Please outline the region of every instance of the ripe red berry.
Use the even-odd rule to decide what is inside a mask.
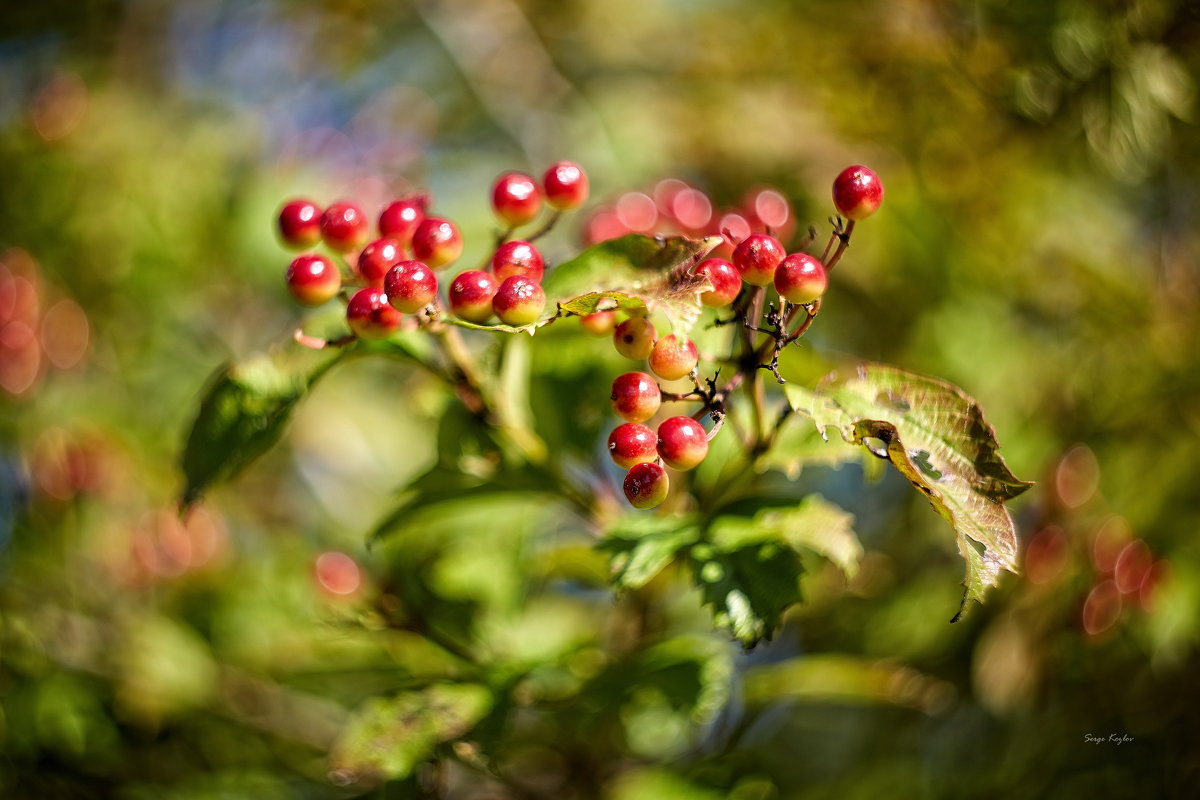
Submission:
[[[384,277],[390,268],[403,259],[404,254],[400,243],[393,239],[387,238],[381,238],[368,243],[360,253],[357,262],[358,274],[367,285],[379,287],[383,285]]]
[[[661,404],[661,390],[654,378],[643,372],[629,372],[619,376],[614,380],[610,397],[614,411],[627,422],[636,423],[644,422],[657,412]]]
[[[546,296],[539,282],[528,277],[515,275],[505,279],[499,286],[492,302],[493,311],[503,323],[513,326],[522,326],[531,324],[539,318],[546,306]]]
[[[341,276],[335,265],[327,258],[318,254],[307,254],[296,257],[291,263],[286,274],[286,282],[289,290],[296,301],[305,306],[315,306],[323,304],[337,295],[341,286]]]
[[[553,164],[543,175],[543,184],[547,205],[559,211],[569,211],[579,208],[587,199],[589,188],[588,179],[582,167],[572,161],[560,161]]]
[[[457,227],[449,221],[438,217],[427,217],[417,227],[413,234],[412,249],[415,258],[422,261],[435,270],[453,262],[461,255],[463,248],[463,240]]]
[[[433,271],[422,262],[414,260],[405,260],[393,265],[385,276],[384,287],[389,303],[398,310],[405,313],[416,313],[436,300],[438,288],[438,283]]]
[[[528,242],[516,240],[501,244],[492,258],[492,271],[499,282],[507,278],[516,275],[524,276],[540,282],[544,275],[544,260],[537,248]]]
[[[772,282],[776,268],[786,255],[783,245],[774,237],[766,234],[756,233],[745,238],[734,250],[732,260],[735,267],[745,282],[757,286],[765,286]]]
[[[690,470],[703,461],[708,452],[708,444],[707,433],[701,425],[690,417],[676,416],[663,421],[658,428],[658,436],[657,451],[668,466],[678,470]]]
[[[839,174],[833,183],[833,200],[838,212],[850,220],[860,220],[870,216],[878,209],[882,202],[884,194],[883,184],[873,171],[861,165],[849,166]]]
[[[623,482],[623,491],[629,503],[637,509],[650,509],[658,506],[666,499],[669,489],[669,478],[662,466],[653,462],[639,463],[630,469]]]
[[[322,214],[321,209],[314,203],[305,199],[295,199],[285,204],[278,215],[278,227],[280,235],[285,245],[295,249],[310,247],[320,241],[321,237],[320,223]]]
[[[468,270],[459,274],[450,285],[448,292],[448,299],[451,311],[457,316],[470,322],[485,323],[492,315],[492,301],[497,291],[497,283],[491,274],[478,270]]]
[[[649,365],[654,373],[666,380],[676,380],[685,376],[698,364],[698,353],[694,343],[688,338],[679,339],[673,333],[658,340],[653,347],[649,357]]]
[[[701,294],[700,299],[705,306],[712,307],[721,307],[729,305],[735,300],[742,287],[742,279],[735,267],[727,260],[716,258],[711,258],[702,262],[696,269],[696,274],[707,276],[714,289]]]
[[[617,325],[613,332],[614,346],[621,355],[634,360],[641,360],[649,357],[657,338],[657,331],[648,317],[635,316]]]
[[[380,215],[378,223],[381,236],[388,237],[396,240],[404,247],[410,247],[413,235],[419,225],[425,218],[428,198],[424,195],[394,201],[386,206]]]
[[[793,253],[783,260],[775,272],[774,285],[780,296],[793,303],[804,305],[813,302],[824,294],[828,282],[826,270],[818,259],[805,253]]]
[[[540,210],[541,200],[537,184],[532,177],[523,173],[515,172],[507,172],[498,177],[492,189],[492,207],[498,218],[513,226],[525,224],[534,219]]]
[[[585,315],[580,318],[581,327],[588,333],[596,337],[612,335],[616,322],[616,311],[608,310]]]
[[[388,299],[383,289],[375,287],[367,287],[359,290],[349,301],[346,312],[347,320],[352,331],[362,339],[378,339],[385,338],[398,329],[402,320],[402,314],[388,303]]]
[[[321,218],[320,225],[322,238],[329,247],[340,252],[349,252],[361,246],[367,239],[369,231],[369,222],[363,211],[357,206],[348,202],[337,202],[327,208]]]
[[[652,429],[642,424],[628,422],[616,427],[611,433],[608,440],[608,448],[613,461],[620,467],[628,469],[639,463],[657,460],[657,437]]]

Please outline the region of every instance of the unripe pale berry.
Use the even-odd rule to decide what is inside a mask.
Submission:
[[[416,229],[424,219],[428,200],[425,195],[398,200],[386,206],[379,216],[379,228],[381,236],[392,238],[405,247],[410,246]]]
[[[512,225],[521,225],[529,222],[535,218],[540,210],[541,199],[538,187],[533,178],[523,173],[515,172],[507,172],[498,177],[492,189],[492,207],[498,218]]]
[[[653,462],[639,463],[630,469],[623,482],[623,490],[628,502],[634,507],[642,510],[657,507],[666,499],[669,489],[669,478],[662,466]]]
[[[786,255],[783,245],[774,237],[766,234],[756,233],[747,237],[735,248],[732,259],[735,267],[745,282],[757,286],[766,286],[772,282],[776,268]]]
[[[402,314],[388,303],[388,299],[383,289],[375,287],[366,287],[356,292],[347,305],[346,315],[349,326],[356,335],[364,339],[378,339],[385,338],[398,329],[402,320]]]
[[[297,199],[288,202],[282,208],[278,217],[278,229],[282,240],[286,246],[296,249],[310,247],[321,240],[321,224],[322,210],[314,203],[305,199]]]
[[[634,360],[642,360],[648,358],[657,339],[657,331],[648,317],[635,316],[617,325],[613,332],[614,346],[621,355]]]
[[[628,469],[639,463],[653,461],[658,458],[657,447],[657,436],[653,430],[641,423],[625,423],[616,427],[611,433],[608,440],[609,453],[615,463],[622,468]]]
[[[776,270],[774,285],[780,296],[793,303],[804,305],[813,302],[824,294],[828,283],[826,271],[823,265],[816,257],[803,253],[794,253],[784,259]]]
[[[570,161],[559,161],[552,165],[543,175],[543,186],[547,205],[559,211],[570,211],[580,207],[587,199],[589,187],[586,172],[577,164]]]
[[[629,372],[619,376],[614,380],[610,397],[614,411],[627,422],[639,423],[651,418],[661,406],[661,390],[654,378],[643,372]]]
[[[422,262],[414,260],[405,260],[393,265],[385,276],[384,287],[389,303],[398,310],[405,313],[416,313],[437,299],[438,283],[433,271]]]
[[[401,261],[404,255],[400,243],[393,239],[387,238],[380,238],[367,244],[360,253],[357,262],[357,270],[359,275],[366,284],[372,286],[383,286],[384,277],[392,266]]]
[[[697,421],[685,416],[676,416],[663,421],[658,428],[658,436],[657,451],[668,466],[678,470],[690,470],[703,461],[708,452],[708,444],[707,433]]]
[[[369,222],[365,214],[358,206],[348,202],[337,202],[327,208],[321,217],[320,226],[322,238],[329,247],[340,252],[349,252],[361,246],[367,239],[369,231]]]
[[[318,254],[305,254],[297,257],[290,263],[285,279],[290,292],[297,302],[306,306],[319,306],[337,295],[341,286],[341,276],[335,265],[327,258]]]
[[[463,242],[460,232],[452,222],[438,217],[427,217],[417,227],[413,234],[412,245],[413,255],[435,270],[454,262],[462,254]]]
[[[499,246],[492,259],[492,271],[499,282],[517,274],[540,282],[544,275],[544,260],[537,248],[529,242],[513,240]]]
[[[851,220],[860,220],[870,216],[878,209],[882,202],[884,194],[883,184],[873,171],[864,166],[856,165],[848,167],[839,174],[833,183],[833,198],[835,206],[840,214]]]
[[[654,373],[666,380],[676,380],[685,376],[698,364],[698,353],[694,343],[689,338],[679,339],[673,333],[658,340],[653,347],[649,357],[649,366]]]
[[[546,296],[539,282],[524,276],[516,275],[507,278],[500,284],[493,299],[492,308],[498,318],[505,324],[518,327],[531,324],[539,318],[545,308]]]
[[[591,313],[580,317],[580,325],[587,333],[598,337],[611,335],[616,325],[616,313],[613,309]]]
[[[469,270],[461,273],[452,281],[448,291],[448,300],[452,313],[465,320],[477,323],[486,322],[492,315],[492,302],[497,290],[497,284],[493,276],[489,273],[478,270]]]
[[[696,269],[696,274],[707,276],[714,289],[701,294],[700,299],[705,306],[712,307],[723,307],[731,304],[737,298],[742,286],[742,278],[734,266],[727,260],[716,258],[711,258],[702,262]]]

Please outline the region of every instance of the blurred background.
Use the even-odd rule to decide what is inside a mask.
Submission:
[[[776,642],[747,654],[712,629],[696,598],[667,577],[654,587],[659,665],[683,640],[703,655],[691,704],[673,704],[670,671],[603,684],[496,739],[508,784],[460,770],[440,779],[451,797],[1188,797],[1200,792],[1200,322],[1199,5],[1188,0],[949,1],[553,0],[275,0],[45,0],[4,9],[0,39],[0,795],[15,797],[219,798],[417,796],[418,784],[368,785],[339,780],[326,755],[347,715],[363,702],[450,669],[411,634],[383,629],[371,599],[410,570],[436,600],[471,608],[480,648],[573,665],[561,674],[594,675],[624,611],[603,587],[603,571],[554,516],[486,534],[491,562],[473,537],[493,508],[428,513],[421,524],[444,545],[416,571],[384,547],[367,551],[365,534],[454,432],[443,393],[395,364],[353,363],[322,384],[297,414],[286,441],[182,524],[174,514],[180,446],[207,378],[221,364],[283,343],[301,319],[280,279],[290,257],[274,239],[274,215],[288,197],[355,198],[372,214],[388,199],[421,187],[464,229],[467,266],[486,256],[492,231],[487,187],[506,168],[539,174],[553,159],[573,158],[589,170],[595,205],[679,177],[704,190],[718,209],[737,207],[752,188],[772,185],[790,201],[798,228],[828,229],[830,181],[846,164],[869,164],[887,185],[882,211],[859,226],[807,346],[826,356],[876,359],[949,379],[981,401],[1016,475],[1039,483],[1015,503],[1025,569],[953,627],[963,569],[946,526],[900,478],[869,486],[853,468],[806,471],[799,481],[852,512],[867,555],[849,583],[815,565]],[[578,251],[584,217],[558,228],[543,250],[554,263]],[[575,559],[569,590],[533,576],[559,551]],[[546,367],[545,387],[573,380]]]

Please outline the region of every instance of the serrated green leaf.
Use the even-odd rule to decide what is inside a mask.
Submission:
[[[605,291],[601,292],[591,292],[558,304],[561,311],[581,316],[603,311],[613,310],[642,311],[646,309],[644,301],[639,298],[617,291]]]
[[[711,541],[718,546],[733,547],[747,543],[775,539],[785,542],[794,549],[808,549],[830,560],[850,578],[856,573],[864,551],[853,529],[854,516],[817,495],[808,495],[798,506],[782,508],[764,508],[750,518],[729,515],[719,517],[713,521],[710,530]]]
[[[700,531],[693,518],[662,517],[628,514],[620,519],[597,545],[598,549],[609,554],[613,582],[618,588],[635,589],[646,585],[678,555],[679,551],[697,541]]]
[[[726,628],[748,649],[764,639],[769,640],[779,625],[784,610],[801,599],[799,578],[803,570],[799,557],[794,550],[777,541],[770,541],[770,532],[760,532],[757,537],[747,535],[744,530],[736,537],[739,543],[727,548],[707,543],[694,546],[689,553],[694,584],[700,589],[705,603],[712,606],[714,621],[718,626]]]
[[[956,531],[958,548],[967,565],[962,612],[968,599],[982,600],[987,588],[996,584],[1001,570],[1017,572],[1017,544],[1014,524],[1004,502],[1024,492],[1033,484],[1016,478],[999,455],[994,430],[986,423],[979,405],[962,390],[942,380],[878,364],[864,364],[852,378],[830,377],[812,391],[790,383],[784,389],[794,408],[812,418],[820,432],[834,426],[845,441],[870,446],[870,440],[882,441],[884,450],[871,449],[884,456],[923,494]]]
[[[355,782],[364,778],[396,779],[410,775],[421,762],[432,756],[436,745],[465,736],[492,708],[493,697],[486,687],[472,684],[446,684],[431,686],[422,691],[407,692],[390,699],[378,698],[370,700],[356,712],[343,730],[331,753],[331,769],[348,782]]]

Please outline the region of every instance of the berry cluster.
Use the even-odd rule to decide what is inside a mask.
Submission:
[[[295,257],[284,278],[293,297],[302,305],[317,306],[341,295],[346,301],[346,318],[353,335],[365,339],[385,338],[403,324],[403,314],[420,315],[439,306],[437,271],[455,262],[463,253],[463,238],[453,221],[429,214],[429,196],[419,195],[390,202],[378,215],[377,238],[369,241],[371,225],[367,214],[352,202],[340,201],[322,209],[309,200],[297,199],[284,204],[278,218],[278,231],[285,246],[307,250],[321,242],[342,262],[341,268],[327,255],[310,252]],[[546,262],[532,241],[549,230],[560,214],[580,207],[588,196],[587,174],[575,163],[561,160],[546,170],[540,185],[530,176],[515,171],[502,174],[492,186],[491,205],[496,217],[506,226],[486,267],[459,273],[448,286],[445,299],[451,313],[468,322],[485,323],[494,315],[507,326],[526,326],[538,321],[547,302],[541,284]],[[510,240],[516,228],[536,220],[544,202],[554,213],[542,229],[523,240]],[[352,295],[342,290],[346,286],[357,287]]]

